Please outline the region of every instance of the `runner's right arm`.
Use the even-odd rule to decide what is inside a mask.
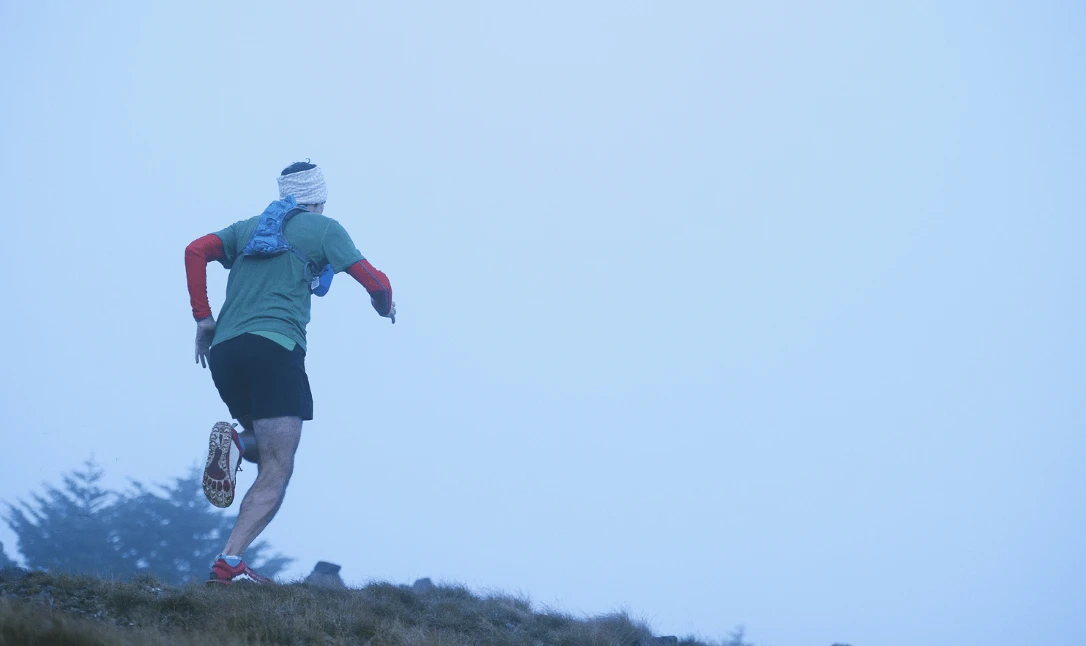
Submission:
[[[207,293],[207,283],[206,264],[215,261],[221,261],[225,259],[225,253],[222,240],[216,234],[208,234],[194,241],[187,246],[185,252],[185,263],[187,283],[193,315],[197,321],[210,317],[212,314]]]

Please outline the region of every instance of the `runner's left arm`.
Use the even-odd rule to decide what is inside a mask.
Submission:
[[[198,321],[212,316],[207,291],[207,278],[206,267],[208,263],[215,261],[222,261],[226,258],[223,243],[219,236],[215,234],[208,234],[190,243],[185,250],[185,262],[187,285],[194,319]]]
[[[393,313],[392,288],[387,276],[363,258],[348,267],[346,271],[350,275],[365,288],[371,298],[372,305],[379,315],[385,317],[390,317]]]
[[[322,243],[322,249],[334,271],[347,273],[363,286],[370,296],[372,305],[380,316],[390,318],[395,322],[395,308],[392,298],[392,288],[388,277],[381,271],[377,269],[363,256],[340,223],[330,218]]]

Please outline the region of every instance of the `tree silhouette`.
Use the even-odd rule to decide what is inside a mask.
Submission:
[[[3,569],[13,567],[17,567],[17,564],[7,556],[4,550],[2,542],[0,542],[0,569]]]
[[[31,569],[107,574],[121,573],[125,568],[113,547],[110,528],[112,505],[116,500],[116,494],[103,490],[100,484],[104,472],[90,460],[82,468],[62,477],[63,487],[47,486],[44,494],[31,494],[32,504],[20,500],[20,507],[10,506],[6,521],[17,536],[17,548]]]
[[[139,572],[150,572],[167,582],[180,583],[206,579],[210,565],[229,534],[237,517],[227,517],[209,506],[202,490],[202,472],[194,468],[187,476],[175,479],[171,486],[160,488],[162,493],[156,493],[137,481],[133,483],[134,491],[122,497],[115,506],[113,519],[116,531],[116,548],[125,562],[134,564]],[[246,550],[246,561],[266,576],[272,577],[284,570],[293,560],[280,555],[268,556],[270,549],[266,542],[259,541]]]
[[[127,578],[139,574],[153,574],[164,582],[178,584],[202,580],[236,520],[212,509],[203,496],[200,470],[196,468],[166,486],[149,487],[134,481],[130,491],[121,493],[106,491],[99,485],[104,472],[90,460],[82,468],[64,476],[62,488],[47,486],[44,495],[32,494],[30,503],[20,500],[18,506],[10,505],[5,519],[17,536],[17,546],[29,568]],[[262,540],[247,551],[245,560],[268,577],[281,572],[293,560],[280,555],[269,555],[270,547]]]

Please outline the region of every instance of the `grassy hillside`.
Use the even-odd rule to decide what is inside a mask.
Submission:
[[[653,637],[644,625],[622,614],[583,619],[546,611],[535,611],[528,600],[503,596],[478,597],[462,587],[434,587],[422,591],[386,583],[375,583],[360,589],[322,589],[299,584],[268,586],[164,586],[150,577],[126,582],[40,573],[14,574],[10,570],[0,577],[0,646],[30,645],[73,646],[168,644],[295,644],[391,646],[545,646],[654,646],[658,644],[706,645],[696,640]]]

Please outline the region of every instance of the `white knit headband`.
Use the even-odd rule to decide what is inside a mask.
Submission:
[[[327,190],[323,175],[319,167],[314,168],[278,177],[279,194],[281,199],[292,194],[298,204],[319,204],[327,201]]]

